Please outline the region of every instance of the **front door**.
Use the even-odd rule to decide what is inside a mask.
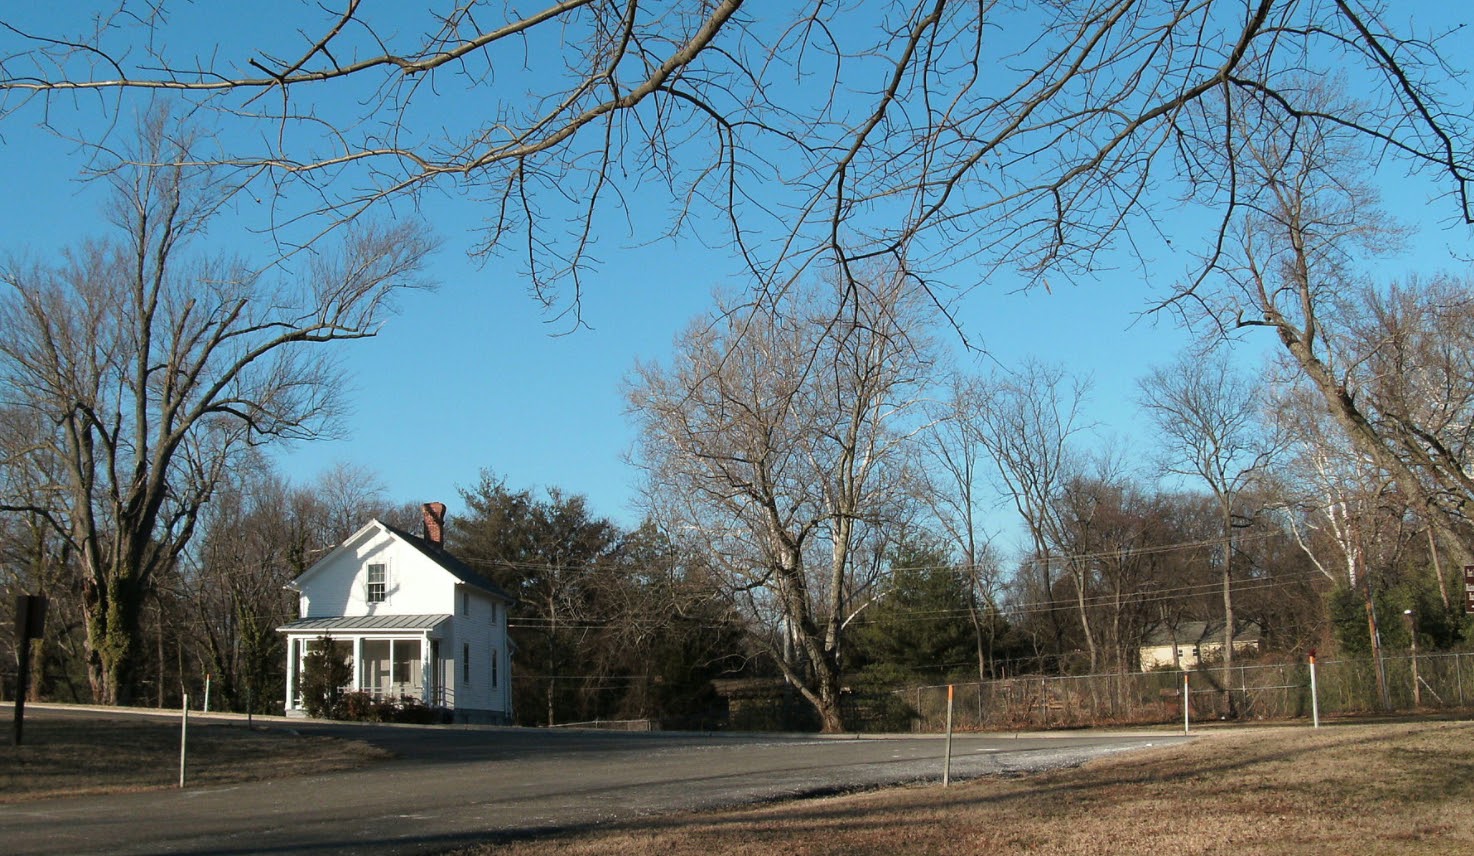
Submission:
[[[421,698],[423,689],[422,641],[418,639],[394,640],[392,644],[392,676],[391,695],[395,698]]]
[[[386,639],[365,639],[362,643],[363,667],[362,678],[363,684],[361,689],[377,698],[392,697],[393,693],[390,686],[392,642]]]

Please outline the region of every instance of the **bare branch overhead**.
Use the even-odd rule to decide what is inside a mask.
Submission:
[[[347,222],[371,206],[433,188],[466,194],[483,204],[482,254],[519,258],[537,293],[553,309],[574,312],[598,243],[620,220],[634,242],[685,233],[734,250],[766,290],[781,288],[818,259],[902,258],[922,288],[970,288],[998,266],[1022,271],[1026,281],[1085,276],[1120,257],[1189,238],[1221,247],[1227,218],[1205,235],[1181,234],[1195,218],[1171,218],[1164,206],[1179,203],[1231,211],[1247,191],[1238,168],[1246,128],[1233,128],[1226,105],[1250,99],[1283,120],[1335,123],[1350,132],[1369,162],[1432,174],[1451,198],[1450,217],[1471,222],[1470,115],[1446,34],[1421,29],[1372,0],[1061,0],[1051,3],[878,0],[847,5],[812,0],[778,9],[730,0],[562,0],[531,12],[470,0],[446,10],[312,3],[268,21],[232,22],[228,12],[160,1],[141,13],[130,4],[90,17],[85,7],[32,22],[23,11],[0,15],[0,122],[48,124],[65,135],[86,138],[135,99],[164,93],[216,114],[232,141],[219,159],[259,170],[257,180],[274,190],[280,217]],[[1344,94],[1328,102],[1305,90],[1306,79],[1345,80]]]

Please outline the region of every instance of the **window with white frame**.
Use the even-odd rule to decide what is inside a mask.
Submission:
[[[367,584],[366,599],[368,603],[380,603],[385,601],[386,593],[387,570],[385,564],[370,564],[367,568]]]

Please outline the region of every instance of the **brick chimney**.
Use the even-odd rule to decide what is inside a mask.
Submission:
[[[438,501],[422,504],[422,509],[424,525],[424,539],[437,549],[443,547],[444,537],[444,525],[446,506]]]

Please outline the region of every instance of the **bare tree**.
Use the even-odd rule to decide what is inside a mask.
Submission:
[[[1474,557],[1474,525],[1464,509],[1474,493],[1474,479],[1464,467],[1462,442],[1439,407],[1406,408],[1407,399],[1391,393],[1395,386],[1380,378],[1395,367],[1388,337],[1358,320],[1361,307],[1377,302],[1367,296],[1380,292],[1358,275],[1359,262],[1398,245],[1399,231],[1380,214],[1376,197],[1359,176],[1364,152],[1345,128],[1319,115],[1287,121],[1272,107],[1251,101],[1236,105],[1235,127],[1242,127],[1244,180],[1260,187],[1234,220],[1235,240],[1211,259],[1218,276],[1182,288],[1177,305],[1198,307],[1217,329],[1265,327],[1273,332],[1295,369],[1370,466],[1391,478],[1416,512],[1445,535],[1467,557]],[[1309,88],[1327,99],[1324,85]]]
[[[190,626],[194,652],[204,671],[212,675],[220,709],[269,712],[271,703],[283,695],[285,651],[276,628],[296,617],[294,599],[285,587],[301,570],[291,559],[301,551],[288,516],[293,505],[288,486],[263,467],[238,467],[218,484],[202,515],[199,538],[181,557],[179,579],[181,599],[192,620]]]
[[[793,291],[778,305],[754,309],[720,308],[713,316],[697,320],[678,343],[674,366],[638,365],[628,395],[641,432],[636,462],[646,470],[651,510],[674,537],[700,542],[716,559],[732,596],[746,601],[763,632],[761,639],[787,680],[814,706],[825,731],[841,731],[842,635],[849,618],[867,604],[880,563],[860,560],[882,554],[875,541],[905,495],[898,471],[932,361],[926,348],[926,308],[908,296],[899,276],[883,275],[863,280],[845,280]]]
[[[68,541],[82,568],[81,591],[88,631],[88,672],[98,702],[128,703],[140,648],[139,617],[155,575],[171,565],[191,540],[203,505],[239,454],[264,442],[314,436],[332,423],[339,383],[332,362],[318,344],[374,335],[395,289],[419,285],[418,273],[431,244],[413,220],[386,227],[365,223],[349,229],[339,247],[322,246],[299,270],[254,269],[242,259],[204,253],[192,247],[230,199],[233,188],[224,169],[193,165],[191,132],[155,110],[143,122],[137,144],[106,177],[112,192],[113,239],[79,243],[57,266],[11,264],[4,269],[0,306],[0,386],[12,406],[34,414],[44,430],[29,453],[47,458],[58,475],[56,492],[4,497],[2,509],[38,512]]]
[[[1398,440],[1404,459],[1435,474],[1430,481],[1470,488],[1464,476],[1474,465],[1474,375],[1474,362],[1465,344],[1474,339],[1474,285],[1468,278],[1443,275],[1406,280],[1380,289],[1364,285],[1342,299],[1338,316],[1345,329],[1349,349],[1355,354],[1358,398]],[[1439,527],[1434,520],[1426,528],[1432,568],[1445,611],[1454,609],[1447,578],[1440,560]]]
[[[43,514],[33,511],[0,512],[0,609],[5,619],[11,617],[17,594],[42,594],[50,598],[44,636],[33,662],[30,692],[34,698],[49,688],[53,698],[84,702],[89,694],[78,687],[87,683],[80,671],[68,667],[81,664],[81,657],[71,657],[81,645],[83,622],[76,595],[75,557],[65,539],[58,536]],[[53,496],[57,477],[54,460],[35,453],[43,427],[36,414],[19,408],[0,406],[0,496]],[[5,638],[3,652],[14,663],[13,639]]]
[[[263,186],[277,190],[280,219],[303,215],[294,200],[311,197],[315,209],[345,223],[377,202],[443,185],[468,191],[488,205],[482,251],[519,254],[540,295],[555,302],[558,284],[570,284],[573,310],[601,219],[623,214],[634,231],[693,232],[737,246],[762,287],[782,286],[803,267],[831,257],[933,260],[937,269],[917,284],[931,289],[947,269],[975,278],[975,261],[1020,268],[1033,280],[1091,274],[1103,250],[1141,248],[1168,231],[1147,204],[1159,190],[1230,213],[1253,192],[1240,135],[1222,104],[1253,98],[1278,120],[1323,119],[1376,146],[1385,160],[1434,174],[1454,200],[1452,215],[1469,220],[1469,120],[1446,34],[1395,23],[1389,7],[1375,0],[1201,0],[1185,3],[1067,0],[1047,4],[894,0],[852,6],[814,0],[754,13],[739,0],[548,0],[536,9],[472,0],[439,9],[313,3],[235,28],[222,8],[159,0],[140,10],[127,1],[98,10],[70,3],[34,25],[19,7],[3,16],[0,44],[0,115],[87,138],[135,97],[168,93],[242,131],[223,159],[255,168]],[[1354,92],[1327,102],[1306,91],[1302,80],[1345,78]],[[659,189],[669,210],[662,216],[629,216],[627,204]],[[1219,245],[1232,221],[1226,215],[1206,238]]]
[[[1176,587],[1167,572],[1174,568],[1163,546],[1172,544],[1179,531],[1171,529],[1167,509],[1171,499],[1151,493],[1107,458],[1097,461],[1092,470],[1074,475],[1063,485],[1056,503],[1059,522],[1057,547],[1087,593],[1081,607],[1094,614],[1092,621],[1098,646],[1104,649],[1102,664],[1111,671],[1123,672],[1137,668],[1142,641],[1148,627],[1156,623],[1152,608],[1164,592]]]
[[[1403,530],[1408,522],[1406,498],[1397,494],[1396,482],[1354,443],[1332,415],[1322,410],[1320,395],[1303,385],[1283,398],[1280,408],[1295,414],[1292,454],[1286,469],[1299,489],[1290,493],[1286,520],[1300,548],[1325,578],[1360,595],[1363,603],[1370,651],[1376,664],[1376,678],[1383,705],[1390,707],[1382,650],[1381,616],[1377,613],[1376,598],[1377,570],[1391,565],[1390,555],[1404,543]]]
[[[1233,599],[1234,534],[1256,516],[1240,507],[1243,499],[1263,476],[1282,442],[1273,425],[1267,423],[1260,388],[1233,368],[1228,353],[1221,350],[1207,356],[1186,351],[1173,362],[1155,369],[1140,382],[1142,401],[1160,437],[1163,465],[1167,472],[1202,480],[1216,501],[1219,519],[1221,592],[1224,619],[1223,640],[1224,686],[1228,686],[1237,627]],[[1230,710],[1234,709],[1230,693]]]
[[[984,497],[986,472],[990,469],[986,447],[979,435],[979,427],[974,420],[974,411],[984,393],[978,379],[959,374],[953,377],[949,398],[934,406],[931,429],[920,436],[921,499],[961,558],[970,586],[969,617],[974,636],[979,680],[985,680],[991,675],[991,651],[997,635],[998,596],[1001,589],[1000,568],[990,537],[983,529],[981,519],[987,510]]]
[[[1004,490],[1026,525],[1033,551],[1028,563],[1038,575],[1031,583],[1034,602],[1047,602],[1055,636],[1053,651],[1060,653],[1063,647],[1063,626],[1059,623],[1054,585],[1055,545],[1061,542],[1057,501],[1064,486],[1080,465],[1074,443],[1084,427],[1079,410],[1088,391],[1088,382],[1071,377],[1062,369],[1031,360],[1016,374],[998,377],[971,405],[971,417],[978,433],[977,437],[990,454]],[[1082,566],[1067,564],[1074,587],[1076,613],[1084,638],[1092,672],[1098,664],[1098,652],[1086,605],[1086,586]]]

